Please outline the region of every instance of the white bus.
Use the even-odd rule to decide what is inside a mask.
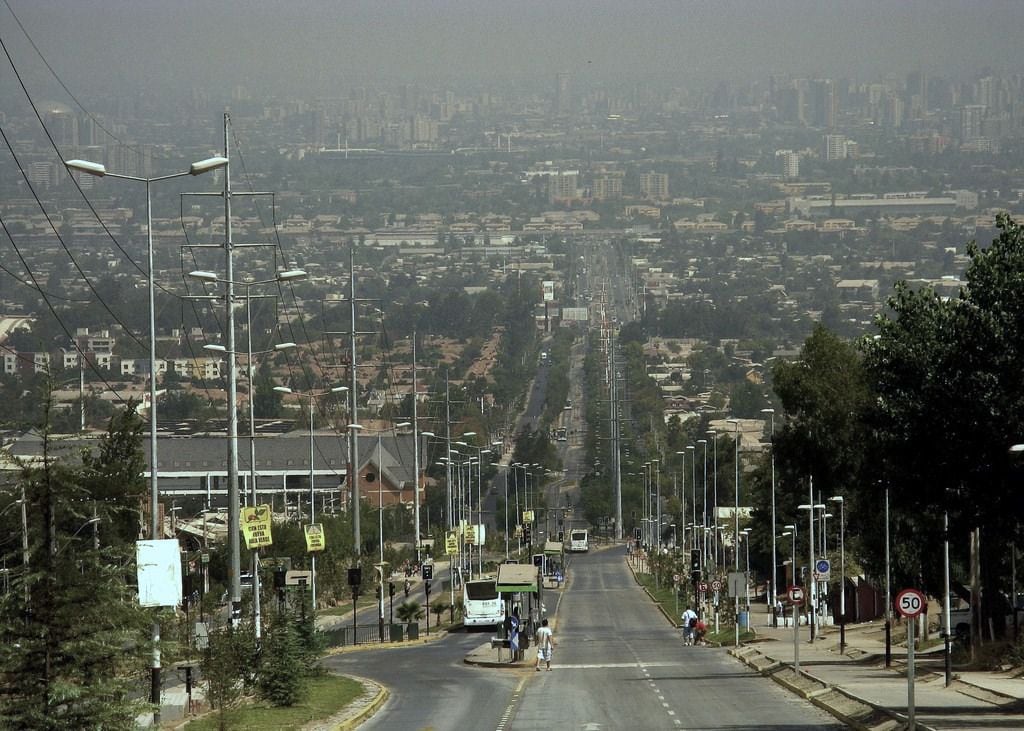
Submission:
[[[588,531],[585,529],[573,529],[570,531],[569,552],[588,552],[589,548]]]
[[[463,622],[465,627],[494,627],[502,624],[505,618],[505,607],[500,594],[497,590],[497,581],[495,577],[467,581],[464,586],[463,597]]]

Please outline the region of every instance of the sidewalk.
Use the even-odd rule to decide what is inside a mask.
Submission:
[[[800,626],[799,641],[800,677],[793,670],[793,627],[754,626],[759,640],[728,651],[738,659],[857,728],[897,728],[905,720],[908,706],[908,684],[906,674],[906,647],[892,645],[892,668],[884,667],[884,626],[880,621],[846,627],[846,653],[839,654],[839,627],[826,627],[811,644],[807,626]],[[942,650],[940,646],[928,651],[915,653],[915,715],[918,728],[939,730],[970,729],[1024,729],[1024,678],[1005,672],[953,672],[953,682],[946,688],[941,664]],[[765,622],[766,614],[753,614],[755,621]]]

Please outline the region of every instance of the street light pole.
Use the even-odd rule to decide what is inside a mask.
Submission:
[[[245,296],[247,344],[247,375],[249,391],[248,406],[250,458],[250,490],[249,497],[252,506],[257,506],[257,494],[255,450],[254,381],[252,339],[251,304],[252,298],[250,292],[252,286],[277,282],[285,282],[303,278],[307,273],[301,270],[280,271],[274,279],[238,283],[244,287]],[[258,549],[253,549],[251,557],[251,566],[254,599],[253,608],[254,635],[258,648],[262,635],[260,586]],[[203,271],[194,271],[189,273],[189,277],[211,283],[226,283],[213,272]],[[206,344],[203,349],[230,355],[229,369],[234,370],[236,353],[229,351],[227,347],[214,344]],[[296,347],[294,343],[287,342],[275,345],[271,352],[287,350]]]
[[[887,484],[885,488],[884,505],[885,527],[885,640],[885,667],[891,667],[892,658],[891,647],[891,574],[890,555],[889,488]]]
[[[846,616],[845,605],[845,504],[843,496],[832,496],[829,501],[838,503],[840,508],[840,579],[839,583],[840,589],[840,654],[845,653],[845,620]]]
[[[761,411],[770,415],[771,423],[770,440],[771,460],[771,533],[772,537],[771,548],[771,558],[772,562],[771,575],[771,588],[768,594],[769,611],[772,617],[772,627],[778,627],[778,620],[775,608],[778,589],[777,579],[776,512],[775,477],[774,420],[775,408],[766,408]]]
[[[416,334],[415,329],[412,334],[412,424],[414,440],[414,520],[415,528],[414,532],[415,548],[415,554],[417,563],[421,562],[421,549],[420,498],[420,465],[418,419],[418,395],[416,357]]]
[[[718,521],[718,500],[717,479],[718,475],[717,456],[718,434],[716,430],[707,430],[706,434],[713,440],[714,447],[713,452],[714,459],[713,464],[713,523],[714,531],[713,535],[714,553],[714,566],[717,576],[718,568],[718,552],[719,544]]]
[[[738,511],[739,495],[739,434],[738,429],[739,423],[739,419],[729,419],[728,422],[734,424],[735,462],[734,493],[735,498],[734,505],[734,541],[735,571],[739,573],[739,515]],[[739,598],[737,594],[734,601],[735,646],[739,647]]]
[[[809,575],[808,579],[810,587],[809,593],[810,599],[810,638],[812,642],[815,638],[817,581],[815,577],[815,564],[814,511],[816,506],[813,501],[813,476],[809,480],[809,491],[810,503],[798,505],[798,509],[808,511],[809,521],[809,564],[808,569]]]
[[[703,445],[703,490],[702,513],[702,528],[703,532],[702,549],[702,560],[705,567],[707,566],[710,547],[710,542],[708,530],[708,502],[707,479],[707,439],[698,439],[697,443]]]
[[[161,539],[158,512],[159,508],[157,426],[157,395],[156,380],[157,374],[156,341],[154,248],[153,242],[151,185],[155,182],[191,175],[195,176],[222,168],[227,170],[228,160],[226,147],[224,157],[219,156],[192,163],[189,170],[151,178],[111,173],[107,171],[104,165],[84,160],[68,160],[63,164],[71,170],[99,177],[107,177],[141,182],[145,184],[147,232],[147,278],[149,345],[149,386],[150,408],[149,417],[150,439],[150,536],[153,541]],[[159,724],[161,684],[160,678],[161,664],[159,644],[160,640],[159,622],[154,622],[152,629],[153,653],[151,671],[151,690],[150,701],[155,705],[154,722]]]
[[[340,386],[320,391],[297,391],[287,387],[275,387],[274,390],[283,393],[293,394],[299,397],[307,397],[309,405],[309,470],[310,492],[310,524],[315,523],[315,462],[314,431],[315,399],[325,395],[349,391],[347,386]],[[315,616],[316,608],[316,552],[311,552],[310,561],[310,576],[312,611]],[[301,511],[297,502],[297,516],[301,522]],[[349,424],[350,429],[360,425]],[[285,508],[287,513],[287,504]]]

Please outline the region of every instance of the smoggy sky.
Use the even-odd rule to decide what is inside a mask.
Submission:
[[[380,78],[392,82],[479,81],[534,78],[548,85],[555,72],[568,71],[580,82],[648,80],[684,84],[732,80],[765,80],[770,73],[872,79],[891,73],[899,77],[916,69],[953,78],[969,76],[985,66],[1014,73],[1023,70],[1024,0],[723,0],[717,2],[638,0],[416,0],[359,2],[301,0],[6,0],[57,74],[76,92],[111,88],[177,91],[198,87],[220,94],[239,84],[258,94],[262,91],[303,96],[329,94],[345,86]],[[6,7],[0,6],[0,32],[21,71],[44,84],[47,74]]]

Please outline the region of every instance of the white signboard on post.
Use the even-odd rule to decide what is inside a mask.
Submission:
[[[728,597],[746,597],[747,577],[746,572],[729,572],[728,577]]]
[[[182,569],[180,544],[175,538],[164,540],[145,540],[137,541],[137,571],[140,605],[144,607],[174,607],[182,602]]]

